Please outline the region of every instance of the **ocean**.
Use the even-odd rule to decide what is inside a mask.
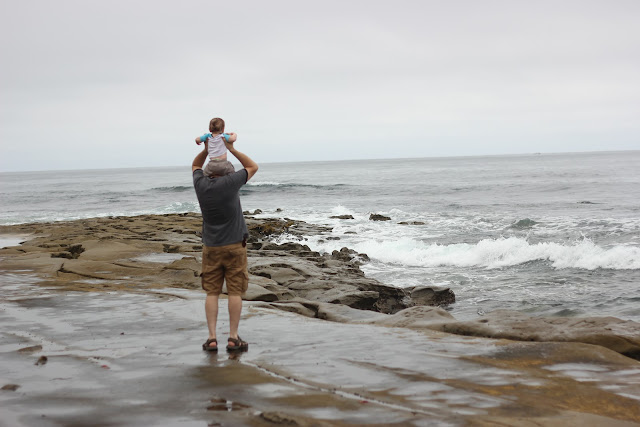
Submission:
[[[640,151],[612,152],[317,162],[261,164],[258,174],[240,191],[244,210],[262,210],[258,217],[290,218],[333,227],[330,235],[308,237],[304,244],[322,252],[348,247],[370,256],[370,261],[361,267],[366,275],[387,284],[400,287],[420,285],[450,287],[458,300],[447,309],[459,320],[474,319],[496,309],[508,309],[546,316],[611,316],[640,322]],[[189,212],[199,211],[191,180],[190,164],[183,167],[4,173],[0,174],[0,224],[58,221],[92,217]],[[390,217],[388,221],[370,221],[371,213]],[[298,240],[293,236],[280,236],[278,242]],[[329,218],[338,215],[351,215],[354,219]]]

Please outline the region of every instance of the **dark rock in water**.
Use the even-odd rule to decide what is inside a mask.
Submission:
[[[370,214],[369,220],[376,221],[387,221],[391,220],[391,218],[383,215],[377,214]]]
[[[330,216],[331,219],[353,219],[355,218],[351,215],[339,215],[335,216]]]
[[[354,231],[347,231],[345,232],[343,233],[345,234],[358,234]]]
[[[423,225],[426,223],[419,221],[414,221],[406,222],[404,221],[397,224],[402,225]]]
[[[47,363],[48,359],[46,356],[40,356],[38,360],[36,361],[35,365],[43,365]]]
[[[357,254],[355,251],[350,249],[346,247],[344,247],[339,250],[341,251],[334,250],[331,255],[332,259],[344,261],[349,261],[352,259],[353,255]]]
[[[277,212],[282,212],[282,209],[280,208],[278,208],[274,211]]]
[[[534,226],[534,225],[538,223],[528,218],[525,218],[514,223],[510,226],[511,228],[520,229],[524,229],[529,228]]]
[[[410,295],[411,301],[411,305],[418,306],[441,306],[455,303],[455,295],[449,288],[441,289],[424,286],[417,286],[411,290]]]
[[[31,346],[22,348],[17,351],[20,353],[32,353],[37,352],[42,350],[42,346],[41,345],[37,345],[35,346]]]
[[[20,386],[21,385],[13,384],[5,384],[1,389],[1,390],[10,391],[16,391]]]
[[[257,215],[262,213],[263,212],[259,209],[257,209],[252,212],[248,211],[243,211],[243,215]]]
[[[581,204],[600,204],[598,203],[597,203],[589,201],[580,201],[576,203]]]
[[[327,240],[340,240],[340,237],[334,236],[329,236],[331,237],[327,237]]]

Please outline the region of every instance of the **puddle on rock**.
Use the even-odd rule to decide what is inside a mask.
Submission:
[[[210,400],[214,404],[207,407],[207,410],[212,411],[226,411],[228,412],[241,410],[250,408],[250,406],[229,400],[224,398],[216,397]]]
[[[130,258],[134,261],[148,262],[155,263],[167,263],[179,260],[186,256],[178,253],[152,253],[150,254],[144,255],[133,258]]]

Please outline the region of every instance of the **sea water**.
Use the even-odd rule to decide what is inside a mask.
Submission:
[[[361,267],[367,276],[397,287],[421,285],[451,287],[458,301],[448,309],[459,319],[472,319],[496,309],[512,309],[537,315],[590,316],[610,315],[640,322],[640,151],[503,156],[284,163],[261,164],[258,174],[240,191],[244,210],[262,209],[261,217],[291,218],[334,227],[330,235],[308,237],[304,243],[316,251],[329,252],[346,246],[369,256],[371,261]],[[183,167],[8,173],[0,174],[0,224],[55,221],[92,217],[199,211],[191,180],[190,164]],[[373,212],[392,218],[387,221],[370,221]],[[280,236],[279,241],[297,240],[294,236]],[[354,219],[329,218],[338,215],[351,215]]]

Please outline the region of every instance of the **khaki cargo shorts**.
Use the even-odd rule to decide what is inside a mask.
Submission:
[[[202,288],[206,291],[207,295],[220,295],[222,291],[223,282],[226,281],[228,295],[241,295],[245,293],[248,288],[248,268],[246,247],[240,242],[235,244],[216,247],[203,246],[202,267]]]

